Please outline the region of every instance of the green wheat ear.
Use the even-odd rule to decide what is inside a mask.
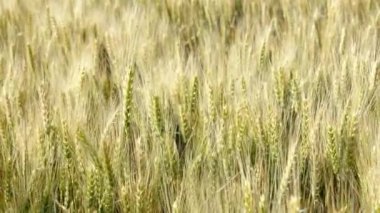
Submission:
[[[130,133],[130,128],[132,113],[131,115],[133,104],[133,88],[135,72],[135,66],[132,66],[129,71],[127,84],[124,97],[124,133],[127,135],[131,134]]]
[[[14,170],[11,159],[7,159],[5,165],[6,163],[5,181],[4,194],[4,198],[6,205],[11,206],[13,195],[14,197],[13,188],[13,179],[14,175],[13,170]]]
[[[301,91],[298,78],[296,77],[298,76],[293,76],[291,79],[290,86],[291,104],[291,108],[294,112],[298,113],[300,111],[302,103]]]
[[[117,183],[113,168],[113,166],[111,160],[112,156],[111,155],[111,151],[109,146],[110,145],[106,143],[104,144],[103,145],[104,165],[105,171],[106,169],[107,181],[108,179],[107,183],[112,190],[115,186],[116,188]]]
[[[26,110],[27,95],[25,90],[19,90],[18,92],[16,101],[17,105],[18,113],[18,117],[20,120],[24,117]]]
[[[63,137],[62,139],[64,156],[66,160],[65,165],[66,172],[65,179],[65,190],[66,190],[64,198],[64,205],[68,207],[73,201],[76,192],[74,191],[74,187],[76,187],[77,180],[75,175],[76,175],[77,170],[75,169],[77,168],[75,156],[75,147],[70,138],[69,134],[68,125],[66,121],[62,121],[63,131]]]
[[[0,111],[0,136],[2,148],[1,146],[1,151],[0,153],[4,152],[5,150],[9,150],[11,145],[8,139],[8,125],[5,113],[1,110]]]
[[[243,190],[244,204],[245,212],[249,213],[253,213],[254,212],[253,207],[253,202],[252,189],[251,184],[248,180],[244,180],[243,186]]]
[[[301,149],[301,168],[303,169],[305,165],[305,161],[309,156],[310,148],[309,129],[310,123],[309,110],[309,106],[307,100],[305,100],[302,107],[302,111],[301,130],[301,145],[300,143]]]
[[[209,85],[208,100],[208,110],[210,114],[211,119],[209,120],[213,123],[215,123],[217,115],[217,111],[216,104],[214,100],[214,91],[212,87],[210,86]]]
[[[128,163],[131,174],[135,174],[136,165],[135,150],[135,142],[133,139],[131,124],[132,118],[133,100],[134,81],[137,65],[135,64],[131,66],[128,74],[128,78],[127,83],[124,94],[124,105],[123,114],[124,118],[123,125],[123,131],[121,135],[120,142],[119,156],[120,167],[120,171],[124,169],[124,165],[123,165],[126,161],[125,155],[127,154],[128,158]]]
[[[186,111],[183,106],[180,106],[180,110],[179,108],[180,114],[180,119],[182,130],[183,135],[184,135],[186,143],[189,140],[191,132],[190,127],[189,121],[188,119],[188,115]]]
[[[44,134],[47,135],[49,134],[51,126],[51,121],[49,109],[48,98],[48,96],[43,83],[39,89],[40,103],[42,116],[43,122]]]
[[[27,44],[27,48],[28,64],[29,66],[32,71],[32,73],[35,73],[36,69],[35,64],[35,57],[33,51],[33,50],[30,44]]]
[[[229,93],[231,99],[233,100],[235,96],[236,90],[235,81],[236,80],[232,79],[230,84]]]
[[[336,131],[333,127],[329,126],[328,128],[328,132],[327,151],[327,156],[331,165],[332,165],[333,170],[334,174],[337,174],[340,168],[339,160],[338,155],[338,151],[336,141]]]
[[[112,212],[114,211],[114,198],[113,189],[112,185],[111,180],[107,179],[107,177],[104,177],[106,181],[105,182],[105,189],[104,189],[101,201],[101,208],[103,211]]]
[[[52,130],[50,113],[49,108],[48,99],[46,91],[44,87],[44,84],[42,84],[39,89],[40,104],[43,123],[42,127],[42,131],[39,131],[39,140],[40,160],[40,165],[46,166],[47,160],[48,162],[48,157],[50,150],[50,141],[49,139],[51,135],[51,130]]]
[[[247,93],[247,84],[245,79],[243,77],[241,80],[241,84],[242,94],[245,96],[249,95]]]
[[[72,167],[73,159],[72,159],[74,155],[73,151],[74,148],[70,142],[69,136],[68,125],[66,121],[64,121],[62,122],[63,128],[63,147],[64,155],[68,163],[69,168],[71,168]]]
[[[103,156],[104,160],[103,164],[105,169],[105,171],[103,174],[103,178],[101,179],[105,180],[104,187],[105,187],[103,196],[101,201],[102,205],[102,208],[107,212],[112,212],[114,209],[114,197],[115,195],[114,190],[118,188],[117,184],[118,185],[111,160],[112,156],[111,155],[110,144],[108,143],[104,143],[103,146]]]
[[[351,116],[349,122],[349,129],[347,133],[347,140],[348,138],[347,147],[347,155],[346,153],[347,159],[347,165],[349,170],[352,171],[355,176],[357,175],[357,157],[358,149],[357,151],[358,135],[358,118],[355,116]]]
[[[159,97],[158,96],[154,96],[152,99],[151,108],[151,117],[152,123],[151,125],[153,129],[152,129],[154,133],[155,134],[159,137],[160,137],[164,136],[162,135],[164,131],[164,125],[163,121],[162,112],[160,104]]]
[[[262,45],[260,52],[260,61],[259,61],[261,69],[262,68],[264,68],[266,64],[266,43],[265,41]]]
[[[102,191],[101,174],[96,170],[98,169],[93,169],[95,170],[90,171],[87,183],[88,183],[87,188],[87,198],[88,208],[94,210],[99,210],[101,203],[101,199],[100,199]]]
[[[248,116],[247,111],[244,104],[240,107],[238,114],[237,119],[238,117],[237,124],[238,131],[237,134],[237,141],[235,149],[238,152],[236,153],[241,153],[242,150],[244,145],[245,145],[246,139],[248,137],[248,133],[247,122]]]
[[[285,87],[285,72],[283,68],[281,68],[277,73],[275,76],[275,95],[277,102],[282,110],[283,109],[285,108],[285,92],[286,94]]]
[[[270,157],[273,162],[277,162],[279,158],[280,153],[279,146],[279,125],[277,121],[277,117],[275,115],[271,115],[269,126],[267,129],[268,141],[269,143]]]
[[[195,77],[194,82],[193,80],[193,85],[192,89],[191,98],[190,110],[192,114],[192,115],[196,115],[198,113],[199,95],[199,82],[198,77]]]
[[[111,79],[112,73],[111,59],[107,49],[104,43],[102,42],[97,46],[97,50],[96,65],[97,73],[99,74],[101,83],[101,88],[104,96],[106,100],[109,100],[112,94],[112,83]]]

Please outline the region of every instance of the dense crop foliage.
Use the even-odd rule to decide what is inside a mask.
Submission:
[[[0,2],[0,212],[299,212],[380,212],[380,2],[373,0],[251,0],[32,0],[5,0]]]

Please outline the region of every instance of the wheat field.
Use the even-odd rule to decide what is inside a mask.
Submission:
[[[375,0],[99,0],[5,0],[0,2],[0,212],[260,212],[380,212],[380,2]]]

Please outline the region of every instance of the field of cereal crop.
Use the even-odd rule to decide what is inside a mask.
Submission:
[[[2,0],[0,4],[0,212],[7,212],[254,212],[380,212],[380,2],[374,0],[98,0]]]

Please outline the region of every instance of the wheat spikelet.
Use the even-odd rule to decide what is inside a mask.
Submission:
[[[268,141],[270,153],[271,160],[276,163],[279,158],[280,153],[279,146],[279,140],[278,129],[277,118],[273,115],[272,114],[269,126],[267,130],[268,131],[267,136],[268,134]]]
[[[70,181],[65,181],[64,189],[63,189],[64,191],[63,206],[65,206],[66,209],[70,208],[71,203],[71,199],[72,199],[70,195]]]
[[[128,137],[130,134],[130,128],[132,113],[131,115],[132,110],[133,100],[133,87],[135,72],[135,67],[131,67],[129,71],[127,84],[124,97],[124,132]]]
[[[41,132],[41,129],[38,129],[37,133],[38,137],[38,163],[39,167],[44,168],[46,166],[47,160],[47,147],[45,143],[45,135],[43,129]]]
[[[245,212],[249,213],[253,213],[254,212],[253,207],[253,199],[251,185],[249,181],[248,180],[244,180],[243,187],[244,204]]]
[[[68,163],[68,168],[70,172],[73,163],[73,159],[72,159],[74,154],[73,152],[73,148],[69,141],[69,138],[68,125],[66,121],[64,121],[62,122],[63,128],[63,138],[62,143],[63,141],[63,147],[64,155]]]
[[[320,200],[319,192],[321,188],[321,168],[319,160],[314,150],[313,154],[311,172],[311,189],[312,201],[314,205],[318,204],[319,198]],[[313,148],[315,151],[315,144]]]
[[[45,90],[43,83],[39,89],[40,102],[42,118],[43,122],[42,129],[43,130],[39,132],[39,140],[40,160],[40,165],[45,167],[48,162],[51,149],[51,145],[49,141],[51,134],[51,123],[50,112],[48,108],[47,98],[47,94]]]
[[[265,67],[266,63],[266,56],[267,52],[266,47],[266,43],[265,41],[262,45],[260,52],[260,59],[259,63],[261,68]]]
[[[190,166],[189,170],[191,175],[192,174],[195,177],[199,177],[200,173],[200,168],[201,170],[202,163],[204,159],[203,153],[201,153],[197,155]]]
[[[106,171],[107,179],[107,183],[112,190],[117,184],[115,176],[112,165],[111,160],[111,151],[109,145],[110,144],[104,144],[103,147],[104,163],[104,167]]]
[[[187,141],[191,138],[190,137],[191,132],[187,114],[184,108],[185,107],[180,106],[180,118],[181,122],[182,132],[185,138],[185,141]]]
[[[13,185],[12,181],[14,174],[13,172],[12,172],[14,168],[13,169],[12,161],[11,159],[7,159],[5,165],[6,165],[5,178],[4,195],[5,198],[4,199],[7,206],[10,207],[12,203],[13,193]]]
[[[120,194],[121,200],[120,200],[122,208],[122,211],[127,212],[131,212],[131,204],[129,196],[127,187],[124,184],[120,189]]]
[[[225,129],[225,125],[223,120],[221,120],[219,128],[217,129],[216,138],[216,150],[215,154],[216,156],[220,156],[222,164],[224,162],[226,162],[226,157],[223,153],[225,152],[226,145],[225,147],[224,141]]]
[[[153,129],[152,129],[154,134],[159,138],[163,136],[164,129],[164,125],[162,116],[162,112],[160,104],[159,97],[158,96],[154,96],[151,101],[151,121],[152,121],[151,125]]]
[[[211,86],[209,86],[208,89],[208,108],[210,115],[210,120],[213,124],[214,123],[216,122],[217,112],[216,105],[214,99],[214,92]]]
[[[291,108],[294,112],[298,113],[300,110],[302,106],[302,102],[300,86],[298,80],[297,76],[293,76],[290,83],[291,83],[290,87],[291,101]]]
[[[328,128],[328,132],[327,151],[327,155],[331,165],[332,165],[333,170],[334,174],[337,174],[339,170],[340,167],[339,164],[338,152],[336,142],[336,132],[334,128],[330,126]]]
[[[6,95],[5,100],[5,106],[6,104],[5,112],[5,116],[7,127],[7,131],[10,133],[14,131],[14,128],[15,124],[13,119],[13,115],[14,113],[12,111],[13,108],[11,104],[11,101],[8,95]]]
[[[351,116],[349,122],[349,129],[347,133],[348,135],[347,140],[348,138],[347,147],[347,155],[346,153],[347,159],[347,163],[348,169],[352,171],[356,177],[358,171],[357,170],[357,165],[356,161],[358,149],[357,151],[357,145],[358,139],[357,141],[358,133],[358,121],[356,116]]]
[[[189,86],[189,84],[188,79],[183,77],[179,82],[180,86],[179,95],[183,95],[183,100],[184,108],[186,111],[190,111],[191,107],[191,101],[192,95],[191,86]]]
[[[98,72],[102,75],[105,75],[107,78],[110,77],[112,73],[111,62],[110,56],[106,47],[104,43],[102,42],[100,42],[97,46],[97,58],[96,62],[97,64],[97,68]]]
[[[55,18],[51,15],[51,11],[49,5],[47,8],[47,14],[46,12],[47,16],[46,17],[48,25],[49,32],[52,37],[56,36],[58,30],[57,29],[57,23]]]
[[[234,78],[233,80],[231,80],[229,91],[229,95],[232,101],[233,100],[234,100],[235,95],[236,91],[236,90],[235,86],[236,87]]]
[[[75,148],[71,142],[69,138],[68,123],[64,120],[62,123],[63,128],[62,132],[63,136],[62,141],[64,156],[66,161],[65,163],[65,167],[64,194],[63,205],[68,208],[69,208],[73,200],[76,193],[72,187],[76,187],[76,182],[77,180],[75,179],[76,167],[75,152]]]
[[[109,100],[112,90],[113,85],[112,87],[111,77],[112,73],[111,60],[110,56],[104,43],[102,41],[97,47],[97,56],[96,61],[97,71],[99,74],[102,86],[102,88],[103,94],[106,100]]]
[[[133,139],[132,131],[131,126],[132,117],[133,97],[133,90],[134,78],[136,70],[136,64],[132,67],[131,67],[128,75],[128,79],[125,91],[124,98],[124,106],[123,113],[124,117],[123,128],[123,132],[122,137],[120,143],[120,147],[119,151],[120,151],[119,157],[120,167],[123,167],[123,163],[125,162],[124,156],[126,152],[128,153],[129,167],[131,174],[135,174],[135,147],[135,143]]]
[[[85,134],[79,127],[76,131],[75,135],[75,139],[74,150],[77,150],[78,154],[77,156],[78,168],[79,172],[83,174],[84,172],[84,168],[83,163],[84,161],[83,156],[81,153],[82,149],[81,151],[80,145],[83,144],[87,144],[87,139]]]
[[[43,121],[43,125],[44,133],[46,136],[49,135],[51,126],[51,121],[50,114],[48,106],[48,99],[46,91],[44,87],[44,85],[43,83],[39,89],[40,102],[41,108],[42,117]]]
[[[340,127],[338,134],[339,134],[340,138],[344,140],[345,138],[343,137],[348,136],[348,132],[350,127],[350,121],[351,105],[352,104],[348,103],[345,108],[344,111],[342,118],[343,117],[341,122]]]
[[[285,106],[285,86],[284,81],[285,77],[284,70],[282,69],[280,69],[277,73],[275,77],[275,95],[277,102],[282,110]]]
[[[309,114],[308,110],[309,110],[308,102],[305,100],[303,104],[302,111],[301,131],[301,142],[300,146],[301,154],[301,169],[303,169],[305,165],[305,160],[308,158],[309,154],[310,147],[309,132],[310,131],[309,128],[310,124],[309,123],[310,117],[309,119]]]
[[[343,165],[342,166],[344,170],[349,169],[350,158],[348,155],[350,151],[349,150],[352,146],[350,145],[354,144],[349,141],[350,127],[350,122],[351,116],[350,118],[351,106],[349,102],[345,108],[345,109],[339,132],[340,145],[339,148],[339,156],[343,161]]]
[[[27,44],[27,52],[28,60],[28,64],[32,72],[33,73],[37,72],[36,71],[34,54],[32,48],[30,44]]]
[[[192,116],[196,117],[198,112],[199,96],[199,82],[198,77],[195,77],[194,82],[193,80],[193,85],[192,90],[190,110],[192,114]]]
[[[255,121],[254,130],[255,136],[257,143],[258,147],[259,147],[261,152],[265,153],[266,149],[266,142],[265,129],[264,131],[262,122],[261,117],[258,117]]]
[[[344,61],[343,66],[342,64],[342,69],[340,78],[339,87],[340,95],[343,96],[348,93],[346,92],[349,91],[350,91],[352,86],[351,83],[351,77],[349,73],[350,73],[348,68],[347,61]]]
[[[144,208],[143,203],[144,202],[143,199],[143,191],[141,179],[139,178],[136,185],[135,200],[135,211],[138,212],[142,212],[143,208]]]
[[[295,156],[295,151],[297,144],[294,144],[290,149],[289,151],[287,163],[280,182],[277,197],[277,205],[280,206],[283,198],[283,196],[288,187],[288,182],[291,174],[291,170],[294,162]]]
[[[22,120],[25,114],[26,108],[26,101],[27,97],[26,96],[26,92],[24,90],[20,90],[17,95],[16,99],[17,109],[17,115],[19,120]]]
[[[114,212],[114,206],[113,189],[112,184],[109,179],[106,179],[106,181],[105,188],[103,194],[104,192],[101,202],[101,208],[103,211],[101,212]]]
[[[8,139],[8,133],[7,120],[2,110],[0,112],[0,134],[1,144],[5,147],[2,147],[1,151],[8,151],[11,145]],[[5,152],[4,154],[6,154]]]
[[[245,144],[247,136],[248,136],[247,121],[248,114],[247,113],[244,104],[242,107],[241,105],[239,112],[238,111],[237,123],[237,127],[238,129],[236,143],[235,150],[238,152],[236,153],[240,153],[243,151],[243,147]]]
[[[228,127],[227,138],[228,139],[227,143],[226,152],[226,156],[231,157],[236,157],[232,154],[239,152],[236,150],[240,150],[242,148],[237,145],[237,139],[236,141],[237,136],[238,124],[234,119],[229,125]],[[231,161],[230,159],[229,165],[229,169],[227,170],[231,170],[233,168],[231,167],[235,161]]]
[[[209,175],[210,173],[211,178],[216,178],[218,174],[218,164],[219,160],[220,152],[217,151],[219,150],[212,150],[212,147],[210,147],[209,148],[210,144],[207,148],[206,154],[207,158],[208,161],[210,162],[209,165],[208,164],[210,170]],[[217,183],[215,181],[211,186],[211,191],[215,191]]]
[[[245,98],[247,98],[248,93],[247,89],[247,85],[245,80],[243,77],[241,80],[241,85],[242,93]]]
[[[100,201],[99,199],[102,187],[100,180],[101,174],[99,174],[95,168],[94,170],[90,171],[90,173],[88,179],[87,194],[87,198],[88,208],[94,210],[98,210],[100,207]]]

